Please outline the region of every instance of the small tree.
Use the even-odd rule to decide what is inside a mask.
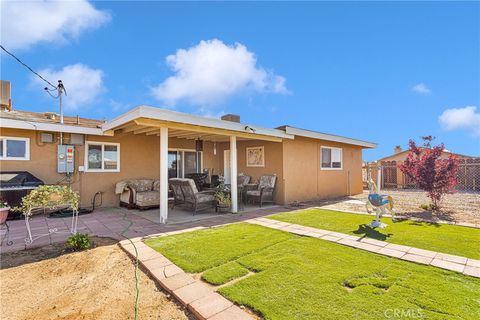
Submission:
[[[453,193],[457,184],[457,174],[459,166],[459,162],[456,156],[452,154],[446,159],[440,159],[444,150],[444,145],[440,144],[432,147],[430,142],[434,139],[430,136],[422,137],[427,148],[419,148],[413,140],[409,140],[409,152],[404,163],[399,166],[400,170],[414,181],[418,187],[427,192],[432,202],[431,208],[435,210],[439,210],[439,204],[443,196],[448,193]]]

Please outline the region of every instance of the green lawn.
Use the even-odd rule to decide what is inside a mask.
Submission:
[[[480,230],[472,228],[450,225],[419,222],[407,220],[394,222],[388,218],[382,218],[382,221],[388,224],[388,227],[383,229],[373,229],[365,225],[369,223],[373,220],[373,216],[362,215],[329,210],[317,209],[306,209],[269,216],[268,218],[291,223],[360,236],[364,236],[393,243],[446,253],[463,256],[475,259],[480,259]]]
[[[478,319],[480,315],[480,279],[475,278],[440,269],[382,256],[318,239],[293,235],[280,231],[251,224],[238,224],[147,240],[147,243],[186,270],[203,273],[208,281],[222,283],[233,277],[244,275],[247,269],[255,273],[219,289],[220,293],[236,303],[246,305],[269,319],[384,319],[396,309],[430,319]]]

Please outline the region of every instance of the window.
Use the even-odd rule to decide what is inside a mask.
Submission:
[[[0,160],[29,160],[30,156],[29,144],[30,140],[29,138],[9,137],[0,137]]]
[[[342,170],[342,149],[340,148],[328,147],[324,147],[322,146],[320,150],[321,150],[321,169],[324,170]]]
[[[168,171],[169,179],[178,177],[182,178],[186,175],[192,173],[202,173],[202,159],[203,153],[190,150],[168,150]]]
[[[120,144],[116,143],[90,142],[86,142],[86,157],[85,161],[86,171],[95,172],[120,172]]]

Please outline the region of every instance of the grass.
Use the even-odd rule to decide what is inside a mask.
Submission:
[[[233,276],[238,264],[256,273],[220,288],[219,292],[236,303],[246,305],[258,312],[266,319],[373,319],[386,318],[386,313],[397,309],[423,316],[428,319],[478,319],[480,315],[480,279],[466,276],[434,267],[420,265],[363,251],[318,239],[291,235],[285,232],[248,224],[238,224],[149,240],[147,243],[179,265],[188,266],[190,270],[207,270],[208,278],[221,282]],[[256,242],[248,244],[246,239]]]
[[[234,279],[239,278],[248,274],[249,270],[244,267],[237,262],[236,261],[232,261],[217,267],[210,269],[206,271],[202,274],[202,279],[211,284],[218,285],[224,284]]]
[[[247,228],[242,224],[234,224],[227,227],[222,227],[203,230],[200,232],[191,232],[178,235],[147,240],[145,243],[161,253],[169,259],[173,261],[186,272],[195,273],[202,272],[208,269],[221,265],[258,250],[292,238],[293,235],[282,232],[273,234],[260,232],[263,228],[259,226],[250,226]],[[179,240],[188,244],[190,250],[178,250]],[[230,243],[236,243],[236,246],[225,246],[225,242]]]
[[[269,216],[269,218],[281,221],[334,231],[359,236],[363,236],[402,245],[411,246],[434,251],[463,256],[475,259],[480,259],[480,230],[473,228],[442,224],[429,223],[406,220],[394,222],[389,218],[382,218],[382,221],[388,224],[388,227],[383,229],[373,229],[365,225],[372,221],[372,216],[319,209],[306,209]]]

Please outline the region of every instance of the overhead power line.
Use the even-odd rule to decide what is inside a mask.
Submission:
[[[53,88],[57,90],[57,86],[53,85],[51,82],[47,80],[25,63],[20,59],[17,57],[12,53],[7,50],[4,46],[0,44],[0,48],[16,60],[30,71]]]

